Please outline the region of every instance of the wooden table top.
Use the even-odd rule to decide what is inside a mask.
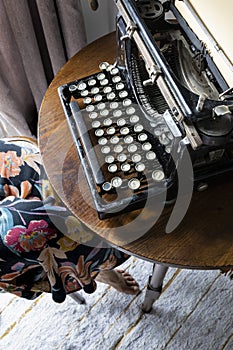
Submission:
[[[73,213],[85,224],[103,238],[113,245],[132,254],[148,260],[165,264],[189,268],[212,269],[227,267],[233,267],[233,182],[224,177],[222,181],[210,186],[206,191],[194,194],[188,210],[180,225],[170,234],[164,232],[173,207],[165,208],[156,223],[156,209],[150,209],[121,215],[117,217],[105,220],[99,220],[84,176],[80,164],[57,92],[57,88],[61,85],[94,73],[98,71],[99,63],[103,61],[114,62],[116,55],[115,33],[113,33],[99,39],[83,49],[67,62],[56,76],[46,92],[40,111],[39,128],[39,144],[46,172],[57,194]]]

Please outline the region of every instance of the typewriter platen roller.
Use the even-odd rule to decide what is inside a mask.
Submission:
[[[232,114],[233,102],[232,89],[207,47],[196,34],[182,15],[187,10],[205,33],[209,34],[189,1],[177,1],[183,5],[178,7],[176,1],[161,1],[130,0],[126,2],[115,0],[119,13],[117,19],[117,36],[118,56],[114,65],[104,62],[100,64],[100,72],[80,80],[69,82],[59,88],[59,94],[93,198],[99,217],[103,219],[127,210],[132,210],[143,207],[148,197],[156,197],[164,201],[170,201],[176,197],[177,177],[176,168],[182,158],[182,148],[187,147],[193,164],[194,180],[196,184],[224,172],[232,170],[233,160],[233,144],[232,140],[233,120]],[[224,55],[223,61],[232,75],[232,66]],[[172,19],[167,19],[167,13],[172,14]]]

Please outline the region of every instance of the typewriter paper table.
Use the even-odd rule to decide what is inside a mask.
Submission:
[[[80,170],[80,163],[76,151],[57,92],[57,88],[66,83],[97,72],[99,63],[105,61],[113,63],[116,57],[115,34],[113,33],[99,39],[82,50],[71,59],[59,72],[48,89],[44,98],[40,112],[39,131],[39,143],[46,172],[54,188],[61,199],[80,220],[103,238],[115,246],[141,258],[170,266],[176,266],[185,268],[208,269],[217,269],[227,267],[233,267],[233,181],[223,179],[218,183],[212,185],[205,191],[194,194],[187,213],[181,223],[172,233],[168,234],[165,231],[166,224],[172,211],[172,207],[165,208],[159,219],[148,232],[135,240],[128,239],[127,235],[111,228],[127,224],[136,214],[125,214],[111,219],[99,220],[94,207],[87,204],[92,202],[90,192],[84,176]],[[151,211],[146,215],[154,215]]]

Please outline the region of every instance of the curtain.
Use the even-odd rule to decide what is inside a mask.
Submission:
[[[6,136],[21,135],[29,136],[36,134],[37,118],[41,102],[48,86],[54,76],[67,60],[83,47],[86,43],[86,38],[80,0],[0,0],[0,137]]]

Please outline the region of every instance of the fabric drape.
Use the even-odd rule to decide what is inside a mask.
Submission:
[[[1,57],[0,64],[0,137],[16,135],[21,134],[30,136],[32,131],[35,135],[36,129],[37,117],[41,102],[47,88],[53,77],[69,58],[71,57],[85,45],[86,41],[84,25],[80,0],[22,0],[18,1],[10,0],[0,0],[0,53]]]

